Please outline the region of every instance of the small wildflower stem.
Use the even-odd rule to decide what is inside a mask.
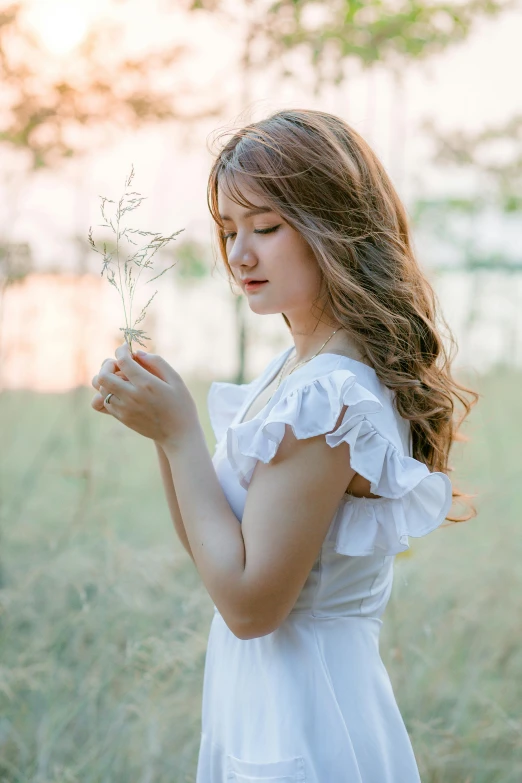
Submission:
[[[133,286],[132,287],[130,295],[130,305],[132,311],[133,297],[134,299],[134,292],[143,268],[143,266],[140,266],[139,271]],[[150,302],[152,300],[149,300],[149,304]],[[146,307],[148,306],[147,304]]]
[[[119,283],[117,283],[114,268],[114,255],[104,243],[102,251],[97,248],[92,235],[92,227],[90,227],[88,237],[92,249],[103,256],[102,276],[106,271],[108,282],[117,289],[122,299],[125,319],[125,327],[121,329],[132,353],[132,340],[147,348],[143,340],[150,340],[143,330],[134,328],[144,319],[148,307],[158,292],[156,290],[143,309],[135,322],[132,322],[132,312],[135,290],[144,267],[152,270],[152,259],[156,253],[176,237],[183,229],[165,237],[161,234],[127,227],[122,230],[122,219],[125,213],[137,209],[144,199],[139,193],[129,190],[134,174],[134,166],[125,182],[125,190],[116,207],[116,219],[114,223],[112,218],[105,214],[106,203],[114,204],[115,202],[105,197],[101,197],[102,226],[110,230],[116,235],[115,252]],[[133,245],[137,244],[129,234],[137,234],[144,237],[150,237],[145,244],[124,261],[124,276],[122,280],[121,260],[120,256],[121,244],[120,240],[124,237]],[[173,264],[145,282],[151,282],[172,268]],[[134,281],[132,277],[133,265],[138,267],[138,273]],[[126,305],[124,287],[129,295],[128,312]]]
[[[120,290],[123,290],[123,287],[121,277],[121,268],[119,254],[120,223],[121,215],[121,209],[122,199],[120,199],[117,212],[117,216],[116,247],[116,255],[117,259],[118,271],[120,283]],[[125,300],[122,295],[123,307],[124,308],[125,326],[128,328],[130,324],[130,317],[132,313],[132,301],[128,320],[127,315],[125,304]],[[127,335],[124,336],[132,352],[132,346],[127,339]]]

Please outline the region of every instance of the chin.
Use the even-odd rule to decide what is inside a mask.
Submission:
[[[281,310],[273,307],[260,301],[255,301],[253,298],[247,301],[251,310],[251,311],[256,313],[260,315],[277,314],[282,312]]]

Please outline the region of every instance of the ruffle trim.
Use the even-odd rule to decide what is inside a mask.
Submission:
[[[452,502],[452,486],[448,476],[440,472],[431,473],[426,465],[402,453],[391,441],[380,433],[371,420],[371,415],[383,411],[383,405],[374,394],[357,382],[356,375],[346,368],[338,368],[289,390],[284,381],[266,407],[252,419],[229,426],[226,434],[228,459],[242,487],[248,489],[257,460],[267,464],[274,456],[285,434],[285,426],[289,424],[297,440],[325,434],[327,444],[334,448],[344,441],[350,445],[350,463],[352,468],[370,482],[370,491],[380,498],[357,498],[347,495],[336,515],[329,540],[333,537],[336,551],[348,555],[364,555],[373,553],[377,549],[387,554],[395,554],[408,548],[408,536],[420,537],[434,530],[446,517]],[[348,406],[341,424],[332,432],[344,406]]]
[[[238,410],[244,402],[252,387],[252,383],[244,384],[236,384],[228,382],[211,382],[207,396],[207,407],[210,421],[216,440],[216,445],[221,441]]]

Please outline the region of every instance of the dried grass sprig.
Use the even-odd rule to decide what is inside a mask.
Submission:
[[[132,321],[132,311],[135,289],[143,269],[153,269],[152,259],[156,254],[185,229],[182,229],[166,237],[159,233],[126,227],[122,228],[122,219],[126,213],[136,210],[146,198],[137,192],[129,190],[135,173],[133,164],[130,175],[125,179],[125,190],[116,207],[114,216],[107,214],[107,204],[116,204],[113,200],[101,196],[101,212],[104,222],[98,226],[110,229],[115,234],[116,242],[114,251],[108,250],[106,242],[103,243],[103,251],[97,248],[92,235],[92,226],[90,227],[88,237],[92,249],[103,256],[102,275],[106,274],[109,283],[117,289],[122,299],[126,326],[121,328],[131,351],[133,340],[142,346],[147,347],[141,340],[149,340],[144,331],[135,328],[144,318],[148,307],[158,292],[157,289],[147,303],[134,323]],[[123,281],[122,278],[122,263],[120,256],[122,239],[133,245],[138,245],[131,235],[135,235],[149,238],[146,244],[127,257],[123,263]],[[176,262],[145,282],[150,283],[158,278],[174,266]],[[133,275],[134,267],[138,268],[138,273]],[[127,303],[125,296],[127,291]]]

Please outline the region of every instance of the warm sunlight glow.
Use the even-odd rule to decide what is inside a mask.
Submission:
[[[86,13],[78,3],[73,3],[69,0],[49,0],[34,5],[28,12],[28,17],[31,24],[36,30],[42,41],[49,51],[57,55],[65,55],[72,51],[82,40],[85,36],[88,28],[88,21]]]

